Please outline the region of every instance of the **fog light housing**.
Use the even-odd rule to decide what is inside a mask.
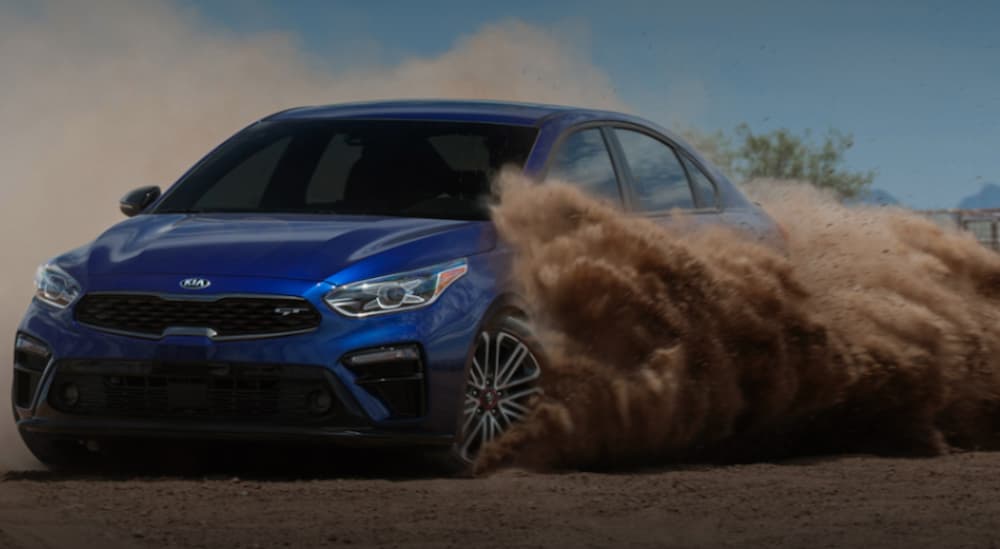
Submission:
[[[341,361],[356,377],[354,382],[381,402],[386,408],[391,419],[398,419],[419,417],[425,412],[426,392],[424,374],[424,366],[420,347],[414,344],[399,344],[395,345],[357,351],[344,356]]]
[[[334,398],[328,389],[320,389],[310,392],[307,396],[307,409],[309,413],[316,416],[320,416],[328,414],[332,410],[334,403]]]
[[[15,340],[14,356],[13,399],[16,407],[26,409],[32,406],[35,394],[43,372],[51,359],[51,352],[48,346],[40,340],[22,333],[17,333]]]
[[[409,345],[407,346],[389,347],[381,348],[354,353],[345,357],[344,361],[348,367],[363,366],[373,364],[417,361],[420,357],[419,351],[416,346]]]
[[[18,333],[15,342],[15,352],[14,361],[16,366],[35,371],[40,372],[44,370],[51,356],[51,352],[46,344],[42,341],[22,333]]]
[[[38,382],[38,375],[24,370],[15,370],[14,375],[14,402],[17,407],[26,409],[31,407]]]
[[[60,386],[59,393],[60,399],[64,405],[70,408],[76,407],[80,402],[80,391],[78,386],[74,383],[67,383]]]

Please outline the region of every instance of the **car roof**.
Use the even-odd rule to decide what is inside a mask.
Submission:
[[[457,100],[395,100],[302,107],[287,110],[271,115],[268,119],[393,119],[460,121],[536,126],[557,115],[572,115],[576,119],[607,120],[611,119],[636,120],[621,113],[567,106],[513,102]]]

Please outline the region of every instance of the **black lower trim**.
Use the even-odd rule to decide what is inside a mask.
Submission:
[[[316,425],[361,426],[367,423],[355,413],[331,374],[324,367],[217,362],[151,362],[108,360],[69,360],[56,362],[47,401],[53,409],[65,415],[127,419],[152,419],[191,422],[219,421],[260,425]]]
[[[58,419],[36,417],[18,422],[20,432],[46,436],[52,439],[79,440],[84,439],[133,439],[180,440],[226,440],[256,442],[290,442],[328,444],[340,446],[412,446],[445,447],[455,442],[453,435],[416,432],[390,431],[367,427],[352,428],[334,427],[319,427],[265,426],[217,422],[195,423],[162,420],[156,421],[92,418],[83,417]]]

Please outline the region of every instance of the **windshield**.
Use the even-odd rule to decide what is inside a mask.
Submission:
[[[247,212],[274,213],[333,213],[457,219],[487,219],[491,177],[505,165],[523,166],[538,131],[531,127],[488,124],[420,121],[310,121],[265,121],[243,130],[206,158],[176,185],[153,213]]]

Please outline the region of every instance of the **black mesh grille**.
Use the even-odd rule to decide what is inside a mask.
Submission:
[[[169,328],[204,328],[214,330],[216,337],[223,338],[263,336],[310,330],[319,326],[322,317],[307,300],[296,298],[226,297],[213,301],[167,299],[153,295],[127,294],[91,294],[85,296],[75,308],[76,319],[83,324],[99,328],[149,336],[160,336]]]
[[[333,386],[321,367],[309,366],[214,363],[145,363],[121,361],[66,361],[58,363],[48,400],[55,409],[68,414],[124,418],[156,418],[240,421],[287,424],[326,423],[349,424],[353,418],[337,397]]]

